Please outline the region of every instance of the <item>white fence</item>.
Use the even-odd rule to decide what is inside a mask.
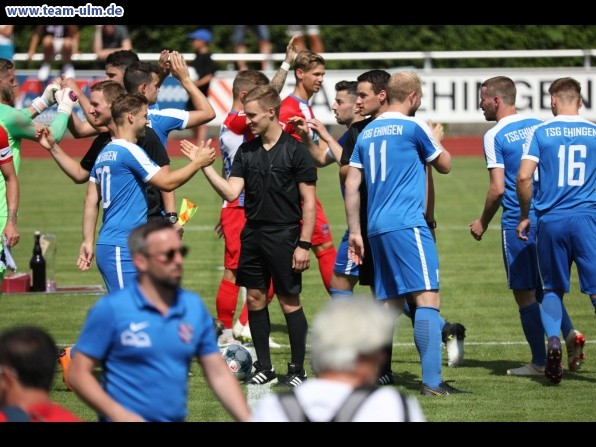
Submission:
[[[596,49],[566,49],[564,50],[504,50],[482,51],[422,51],[400,52],[363,52],[341,53],[324,53],[320,54],[328,61],[347,60],[362,60],[366,61],[385,60],[401,61],[406,60],[424,60],[424,70],[432,70],[432,60],[457,59],[525,59],[548,58],[583,58],[583,67],[588,70],[591,68],[591,58],[596,56]],[[282,53],[276,53],[269,55],[257,53],[242,54],[242,59],[248,61],[261,61],[269,59],[273,61],[283,61],[286,55]],[[237,53],[219,53],[211,55],[214,61],[225,62],[233,63],[240,58]],[[96,56],[92,53],[81,53],[73,55],[73,61],[96,61]],[[160,53],[138,53],[140,60],[157,61]],[[14,59],[16,61],[27,61],[27,53],[16,53]],[[194,58],[194,53],[182,53],[185,59],[190,60]],[[43,58],[42,54],[35,54],[31,60],[39,61]]]
[[[428,62],[421,71],[423,83],[423,100],[418,116],[449,124],[469,123],[474,124],[487,123],[478,108],[480,84],[489,77],[500,75],[511,77],[517,84],[517,106],[520,112],[534,114],[543,119],[552,117],[548,89],[554,79],[566,76],[574,77],[581,83],[584,106],[579,112],[590,121],[596,121],[596,69],[591,66],[590,58],[596,55],[596,50],[536,50],[532,51],[480,51],[383,53],[335,53],[323,54],[327,60],[359,59],[364,60],[409,60],[421,58]],[[580,56],[585,57],[583,66],[558,68],[502,68],[462,69],[436,69],[428,66],[432,60],[454,58],[530,58],[545,57],[566,58]],[[341,80],[355,80],[364,70],[327,70],[322,90],[312,98],[313,113],[326,125],[337,124],[331,109],[335,95],[335,83]],[[232,83],[236,70],[218,71],[210,87],[209,98],[216,111],[216,117],[209,125],[220,125],[232,103]],[[175,79],[169,77],[160,89],[158,100],[162,107],[184,108],[188,97],[185,91]],[[83,83],[91,82],[103,76],[103,72],[77,70],[77,80]],[[291,93],[295,85],[294,77],[290,75],[281,94],[282,98]],[[21,74],[27,76],[27,82],[36,84],[36,70],[17,70]],[[213,54],[214,59],[233,62],[239,56],[235,54]],[[160,55],[156,53],[140,53],[139,57],[144,60],[156,61]],[[242,55],[245,60],[263,60],[262,54]],[[380,67],[373,62],[370,68],[383,68],[390,72],[396,71],[404,68]],[[81,55],[78,60],[94,60],[94,55]],[[283,60],[283,54],[273,54],[273,60]],[[185,58],[190,59],[194,54],[185,54]],[[274,72],[265,72],[270,78]],[[23,55],[17,55],[17,61]]]

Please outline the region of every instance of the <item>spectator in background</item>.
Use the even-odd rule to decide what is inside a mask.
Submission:
[[[161,220],[143,224],[135,228],[128,237],[128,245],[137,274],[135,281],[122,290],[106,295],[99,299],[89,312],[75,347],[68,380],[74,391],[99,414],[100,420],[123,421],[183,421],[187,415],[189,373],[193,357],[199,362],[208,385],[216,397],[235,420],[246,421],[251,417],[245,395],[223,359],[217,345],[213,321],[201,297],[197,294],[181,288],[184,258],[188,248],[183,246],[176,230],[169,222]],[[109,365],[102,372],[101,382],[94,377],[94,369],[101,365]]]
[[[210,52],[209,45],[212,39],[212,34],[207,28],[201,28],[187,35],[192,40],[192,44],[195,54],[195,58],[190,64],[189,71],[191,75],[191,79],[207,99],[211,80],[213,79],[217,69]],[[198,125],[194,130],[197,144],[206,140],[208,132],[207,124]],[[186,111],[196,110],[190,97],[186,106]]]
[[[292,393],[269,393],[259,404],[252,417],[252,422],[331,422],[426,422],[425,417],[416,398],[403,396],[395,389],[390,387],[380,388],[375,385],[386,357],[385,346],[393,341],[394,316],[376,303],[365,298],[355,299],[339,299],[329,302],[315,317],[310,334],[311,346],[311,363],[316,376],[295,388]]]
[[[28,326],[7,329],[0,337],[0,422],[82,422],[79,418],[63,407],[50,401],[50,393],[57,364],[57,350],[55,342],[49,334],[40,328]]]
[[[123,25],[96,25],[93,42],[93,50],[97,57],[97,63],[100,69],[104,68],[105,62],[108,55],[116,51],[123,50],[132,50],[132,42],[130,38],[127,26]]]
[[[259,48],[259,52],[268,56],[262,63],[262,70],[266,71],[273,69],[270,57],[271,53],[271,43],[269,29],[268,25],[236,25],[234,28],[233,37],[236,53],[240,54],[244,54],[247,52],[246,41],[246,31],[248,26],[253,29],[257,37]],[[245,60],[237,60],[238,70],[244,70],[249,69]]]
[[[13,41],[14,25],[0,25],[0,57],[9,60],[13,60],[15,50]]]
[[[38,78],[41,82],[45,82],[49,77],[51,68],[51,64],[56,54],[60,53],[62,58],[62,72],[66,78],[75,77],[75,71],[72,62],[72,55],[79,52],[79,27],[76,25],[39,25],[32,36],[30,42],[27,56],[30,61],[37,50],[38,45],[41,41],[43,56],[43,61],[38,73]]]
[[[288,25],[287,33],[290,38],[296,36],[295,43],[298,52],[307,48],[303,37],[304,34],[308,35],[310,46],[310,50],[315,53],[322,53],[325,51],[323,42],[320,36],[320,30],[319,25]]]

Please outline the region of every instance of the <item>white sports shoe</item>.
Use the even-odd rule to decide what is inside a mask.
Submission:
[[[62,67],[62,71],[63,73],[65,78],[75,78],[76,73],[73,65],[71,64],[66,64]]]
[[[529,363],[521,367],[507,370],[507,374],[513,376],[544,376],[544,367],[540,367],[532,363]]]
[[[222,333],[218,338],[217,342],[219,347],[225,347],[235,342],[234,335],[233,337],[232,329],[224,329]]]
[[[462,324],[458,323],[450,324],[452,323],[446,323],[442,331],[442,340],[445,345],[447,352],[447,363],[448,367],[457,367],[462,361],[464,357],[464,341],[466,329]]]
[[[41,82],[45,82],[49,77],[51,68],[50,64],[46,63],[43,63],[40,68],[38,72],[38,78]]]
[[[238,336],[235,337],[244,344],[253,344],[252,336],[249,325],[241,325],[238,321],[234,327],[234,331],[237,325],[242,326]],[[269,348],[281,348],[281,345],[277,343],[269,336]]]
[[[238,320],[237,320],[232,329],[233,331],[233,336],[237,339],[239,338],[245,326]]]

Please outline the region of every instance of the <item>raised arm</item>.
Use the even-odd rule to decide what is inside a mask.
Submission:
[[[186,62],[180,53],[176,51],[170,53],[171,74],[180,81],[181,85],[187,92],[196,110],[189,111],[189,117],[186,128],[192,128],[212,121],[216,116],[215,111],[205,96],[190,78],[190,74]]]
[[[269,84],[279,93],[281,93],[287,77],[290,68],[295,58],[298,53],[294,44],[294,42],[297,36],[293,36],[290,40],[287,46],[285,59]]]

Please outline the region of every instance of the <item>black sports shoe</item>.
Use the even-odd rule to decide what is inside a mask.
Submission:
[[[275,383],[277,382],[277,376],[273,368],[269,369],[264,369],[259,361],[255,361],[253,365],[255,369],[255,372],[245,380],[245,384],[250,385],[262,385],[270,382]]]
[[[447,352],[447,365],[450,367],[457,367],[463,359],[464,355],[464,339],[466,335],[466,329],[461,323],[453,323],[453,324],[446,322],[442,330],[442,341],[445,345]]]
[[[552,384],[559,384],[563,377],[563,369],[561,361],[562,355],[562,348],[560,340],[558,336],[553,336],[548,338],[547,347],[547,352],[545,370],[545,376]]]
[[[288,363],[288,374],[280,378],[276,386],[281,387],[296,387],[305,381],[307,378],[306,372],[297,365],[298,364]]]
[[[441,382],[437,388],[432,388],[425,384],[422,384],[421,390],[421,394],[427,396],[439,396],[455,394],[459,394],[468,393],[465,391],[459,390],[451,386],[446,382]]]
[[[385,371],[381,374],[377,380],[377,384],[382,386],[385,385],[391,385],[395,384],[395,380],[393,372],[389,370],[390,371]]]

